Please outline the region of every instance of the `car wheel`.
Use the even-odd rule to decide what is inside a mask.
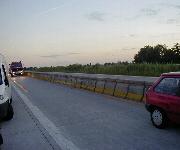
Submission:
[[[14,113],[13,108],[11,104],[9,104],[7,115],[4,119],[6,121],[11,120],[13,117]]]
[[[154,126],[160,129],[162,129],[166,127],[167,123],[167,119],[166,115],[161,109],[157,108],[156,108],[152,110],[151,113],[151,120]]]

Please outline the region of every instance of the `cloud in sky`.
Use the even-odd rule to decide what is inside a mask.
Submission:
[[[129,37],[136,37],[138,35],[133,34],[129,34]]]
[[[50,8],[41,12],[36,15],[38,16],[42,16],[54,11],[60,8],[61,7],[63,6],[61,5],[57,7]]]
[[[180,4],[166,3],[160,3],[159,6],[168,7],[168,8],[171,7],[175,8],[180,10]]]
[[[97,11],[93,11],[95,12],[92,12],[86,15],[86,18],[90,20],[100,21],[104,21],[105,19],[105,14],[101,12]]]
[[[158,15],[160,11],[160,9],[146,8],[142,8],[144,9],[140,9],[138,13],[135,15],[131,17],[126,18],[127,21],[132,21],[136,20],[140,18],[149,17],[153,17]]]
[[[175,7],[174,8],[180,9],[180,5],[171,5]]]
[[[46,58],[55,58],[63,56],[68,56],[75,55],[79,55],[81,53],[66,53],[68,54],[63,54],[59,55],[61,54],[57,54],[45,55],[39,57]]]
[[[133,48],[127,47],[123,47],[125,48],[120,49],[124,51],[136,50],[138,48],[132,47]]]
[[[159,9],[145,8],[141,10],[141,13],[143,13],[143,15],[150,16],[156,16],[160,11],[160,9]]]
[[[180,20],[178,19],[167,19],[166,23],[169,24],[176,24],[180,23]]]

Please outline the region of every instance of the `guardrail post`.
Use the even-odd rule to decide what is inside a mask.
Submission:
[[[87,79],[86,83],[87,83],[85,87],[83,88],[87,90],[88,88],[88,84],[89,84]]]
[[[144,82],[143,92],[142,96],[140,100],[142,103],[144,96],[146,87],[146,83]]]
[[[69,77],[71,77],[70,82],[70,86],[72,86],[72,76]]]
[[[68,76],[65,76],[65,85],[67,85]]]
[[[95,92],[97,84],[97,80],[95,80],[95,84],[94,91]]]
[[[102,93],[103,94],[105,90],[106,84],[107,81],[105,79],[104,82],[105,80]]]
[[[63,76],[64,80],[63,85],[67,84],[65,83],[66,81],[64,74]]]
[[[129,89],[130,85],[128,83],[127,92],[124,98],[126,99],[129,92]]]
[[[82,83],[83,81],[81,79],[80,86],[80,90],[82,87]]]
[[[74,87],[75,88],[76,88],[77,78],[75,78]]]
[[[115,91],[117,86],[117,81],[115,81],[115,85],[113,91],[113,97],[115,95]]]
[[[51,82],[54,83],[54,75],[52,73],[51,77],[52,76]]]

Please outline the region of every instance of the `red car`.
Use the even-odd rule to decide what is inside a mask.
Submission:
[[[166,73],[162,74],[158,80],[149,88],[146,94],[146,103],[145,105],[148,111],[150,112],[151,116],[151,120],[154,126],[158,128],[162,128],[166,127],[167,123],[170,121],[176,123],[180,123],[180,72],[173,72],[171,73]]]

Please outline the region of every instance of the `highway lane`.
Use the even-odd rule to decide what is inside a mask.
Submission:
[[[149,113],[145,109],[143,104],[116,98],[110,96],[93,93],[88,91],[70,88],[62,85],[57,84],[53,84],[48,82],[26,77],[17,77],[12,79],[19,85],[21,91],[35,107],[36,107],[61,131],[62,137],[64,137],[69,141],[73,143],[78,149],[83,150],[104,150],[127,149],[161,149],[165,150],[174,149],[179,149],[180,147],[179,139],[180,139],[180,127],[170,127],[165,130],[160,130],[153,127],[149,119]]]

